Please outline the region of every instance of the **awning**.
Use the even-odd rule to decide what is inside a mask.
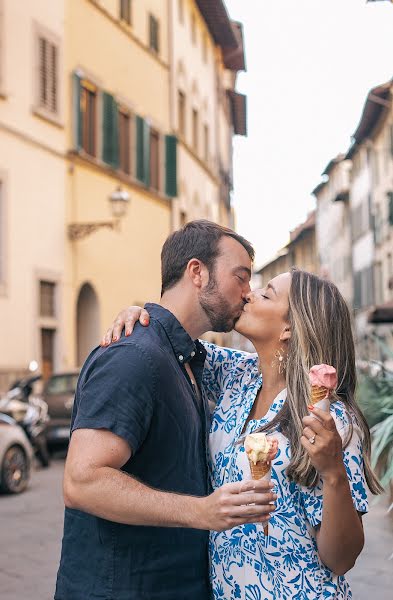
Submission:
[[[389,302],[375,306],[370,312],[368,316],[368,323],[393,323],[393,302],[391,301]]]
[[[223,0],[196,0],[196,3],[217,45],[227,48],[237,48],[238,44],[238,39],[229,17]]]
[[[240,135],[247,136],[247,97],[244,95],[239,93],[232,90],[228,90],[227,93],[230,101],[232,116],[232,120],[235,134]]]

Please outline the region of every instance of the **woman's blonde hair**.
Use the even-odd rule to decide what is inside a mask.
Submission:
[[[362,440],[365,477],[370,491],[374,494],[380,493],[382,489],[371,468],[370,461],[371,444],[369,428],[365,419],[355,400],[356,376],[354,343],[349,309],[337,287],[331,282],[320,278],[310,273],[295,268],[290,271],[292,276],[289,297],[289,311],[288,318],[291,328],[291,336],[288,347],[288,357],[286,373],[287,389],[287,400],[282,409],[264,429],[270,429],[279,425],[282,432],[288,437],[291,450],[291,458],[287,473],[290,479],[303,485],[314,487],[318,483],[319,477],[300,441],[303,429],[302,417],[309,415],[308,407],[310,395],[309,370],[313,365],[325,363],[335,367],[338,375],[338,384],[332,399],[343,401],[348,416],[350,425],[343,447],[348,445],[353,429],[353,415],[359,426]]]

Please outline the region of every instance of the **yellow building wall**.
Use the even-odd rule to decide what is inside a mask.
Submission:
[[[170,231],[171,221],[171,200],[143,188],[133,178],[125,179],[104,165],[93,164],[77,156],[69,155],[67,180],[67,223],[103,222],[112,220],[109,197],[119,185],[130,195],[127,215],[121,219],[120,229],[116,231],[101,229],[81,240],[69,241],[67,249],[67,278],[65,292],[66,319],[68,323],[65,350],[67,366],[77,365],[77,300],[82,285],[89,282],[97,296],[99,308],[99,322],[96,343],[120,309],[135,302],[158,301],[160,296],[160,254],[162,245]],[[70,0],[68,7],[66,36],[67,42],[66,70],[68,83],[67,102],[67,136],[69,149],[73,149],[72,74],[78,68],[102,89],[127,102],[135,113],[147,119],[163,134],[170,133],[169,112],[169,71],[167,65],[167,25],[166,2],[132,2],[133,12],[132,27],[126,27],[118,20],[118,3],[108,1]],[[148,39],[148,18],[150,10],[160,21],[160,51],[158,59],[146,46]]]

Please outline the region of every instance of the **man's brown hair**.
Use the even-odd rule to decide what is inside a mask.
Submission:
[[[255,253],[253,247],[245,238],[228,228],[207,220],[195,220],[188,223],[182,228],[174,232],[168,237],[163,246],[161,254],[162,287],[161,295],[166,291],[178,283],[182,277],[189,261],[194,258],[200,260],[208,269],[211,274],[213,271],[216,258],[219,256],[219,242],[225,236],[233,238],[243,246],[253,261]]]

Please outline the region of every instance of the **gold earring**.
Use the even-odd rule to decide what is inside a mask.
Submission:
[[[272,368],[278,368],[278,371],[280,375],[286,370],[287,366],[287,360],[288,360],[283,349],[281,348],[280,348],[274,352],[274,358],[271,364]]]

